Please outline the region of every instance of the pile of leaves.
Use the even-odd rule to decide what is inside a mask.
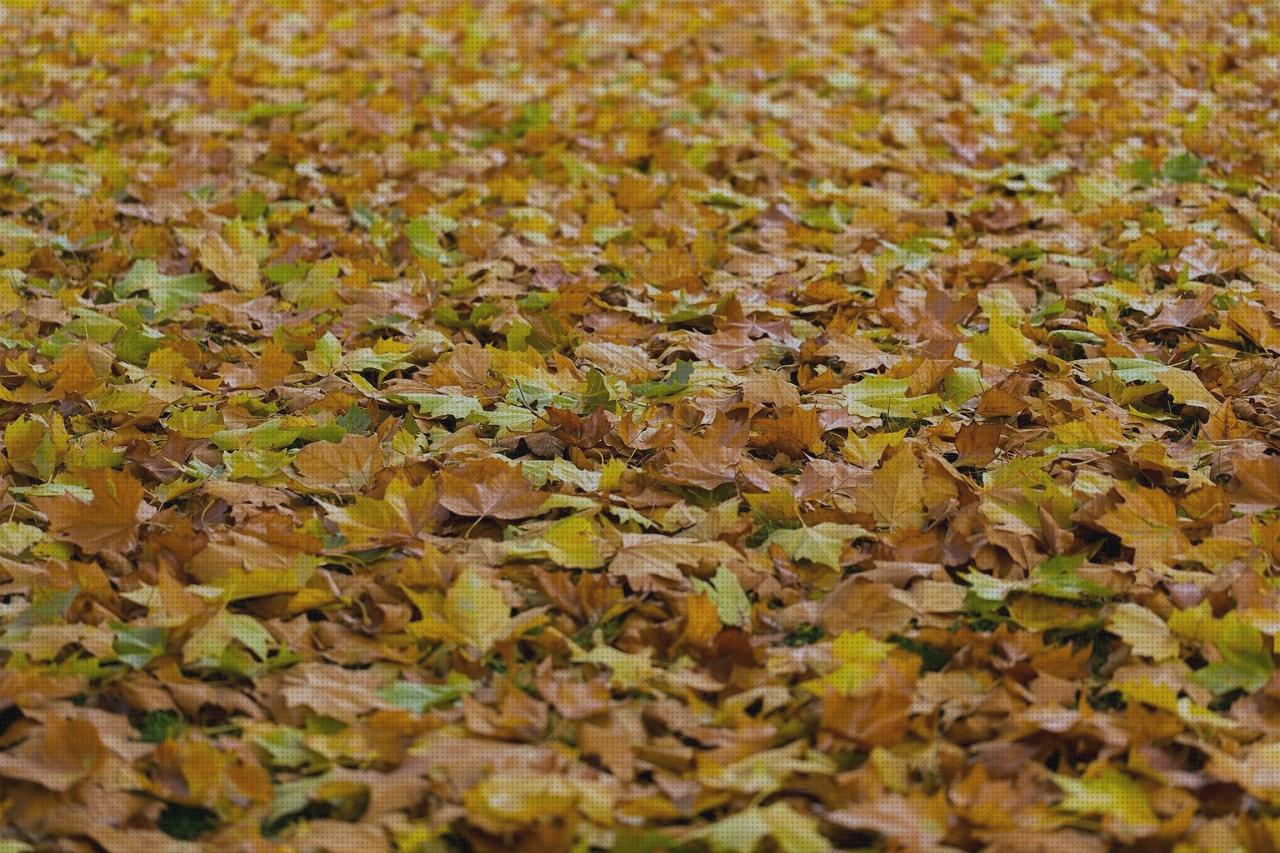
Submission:
[[[699,0],[445,2],[5,0],[0,23],[0,851],[265,851],[818,853],[828,850],[1269,850],[1280,844],[1280,572],[1280,21],[1273,3]]]

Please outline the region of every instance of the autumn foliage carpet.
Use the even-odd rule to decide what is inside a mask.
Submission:
[[[825,851],[1275,851],[1280,843],[1280,250],[1280,2],[983,0],[437,2],[322,0],[2,0],[0,31],[0,853],[487,853],[821,853]]]

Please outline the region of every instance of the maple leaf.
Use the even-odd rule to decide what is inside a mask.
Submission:
[[[737,576],[730,570],[722,565],[717,570],[710,582],[694,579],[693,584],[694,588],[706,594],[715,605],[720,622],[725,625],[745,626],[750,619],[751,603]]]
[[[92,500],[85,501],[71,495],[32,499],[37,507],[48,517],[50,536],[74,544],[86,554],[96,554],[103,551],[127,553],[137,545],[137,532],[142,518],[144,491],[140,482],[127,473],[108,469],[83,471],[82,477],[92,493]]]
[[[1140,567],[1150,567],[1157,564],[1168,565],[1189,548],[1189,542],[1181,531],[1175,503],[1163,490],[1134,486],[1124,491],[1123,504],[1098,518],[1097,522],[1102,528],[1120,537],[1124,545],[1135,548],[1134,563]]]
[[[162,274],[153,260],[138,260],[115,286],[117,296],[129,296],[144,290],[154,306],[156,319],[167,319],[183,308],[198,303],[201,294],[210,290],[205,274],[195,274],[172,276]]]
[[[765,544],[777,544],[792,560],[806,560],[835,569],[841,568],[841,557],[846,546],[859,538],[869,538],[873,535],[858,525],[821,522],[815,525],[791,529],[773,530]]]
[[[1155,379],[1165,386],[1175,403],[1192,406],[1214,412],[1219,406],[1219,401],[1207,390],[1198,376],[1193,372],[1170,367],[1156,372]]]
[[[1122,771],[1106,768],[1095,774],[1084,778],[1074,778],[1055,773],[1053,779],[1065,794],[1059,805],[1062,810],[1084,814],[1101,814],[1107,823],[1120,838],[1131,841],[1153,833],[1159,827],[1159,821],[1152,809],[1146,792],[1140,784]]]
[[[1041,350],[1016,327],[1009,324],[1002,314],[995,314],[991,319],[987,330],[969,339],[962,345],[967,358],[997,367],[1015,367],[1038,354]]]
[[[316,486],[341,494],[348,494],[360,491],[372,483],[374,475],[382,468],[383,458],[378,435],[362,436],[349,434],[336,444],[329,442],[314,442],[305,446],[293,460],[294,466],[309,486]]]
[[[1117,605],[1109,618],[1108,628],[1132,648],[1135,653],[1159,661],[1173,657],[1179,652],[1179,645],[1165,621],[1153,612],[1135,603],[1122,603]]]
[[[1272,91],[1280,38],[1263,5],[1232,0],[1200,15],[1114,0],[1064,14],[1062,4],[954,2],[936,14],[907,3],[515,3],[499,0],[450,16],[420,4],[215,3],[195,21],[185,4],[8,0],[0,49],[0,196],[0,504],[0,850],[403,849],[822,851],[859,845],[917,851],[1267,848],[1280,802],[1280,747],[1273,743],[1280,546],[1280,263],[1273,141],[1258,94]]]
[[[219,611],[203,625],[192,633],[183,647],[183,658],[185,663],[195,666],[216,668],[220,666],[232,640],[237,641],[256,656],[261,661],[267,658],[271,647],[277,644],[274,636],[256,620],[247,614],[233,613],[224,609]]]
[[[7,425],[3,433],[5,453],[10,465],[19,473],[45,480],[51,479],[60,459],[66,455],[68,440],[65,425],[60,417],[54,416],[47,423],[43,420],[22,416]]]
[[[544,499],[515,468],[495,458],[490,457],[452,469],[446,469],[440,473],[440,504],[457,515],[506,519],[524,518],[536,514]]]
[[[922,527],[924,519],[923,509],[924,479],[922,469],[910,447],[904,445],[875,472],[867,500],[871,510],[880,524],[891,530]]]
[[[777,411],[774,417],[757,421],[752,425],[759,433],[754,443],[767,447],[771,447],[793,458],[800,458],[806,453],[821,454],[825,448],[822,438],[823,430],[816,410],[794,407]]]
[[[607,554],[601,547],[597,525],[585,513],[566,517],[551,524],[538,535],[511,541],[507,545],[509,555],[530,559],[544,558],[566,568],[595,568],[603,564]]]
[[[243,292],[253,293],[260,289],[260,278],[258,260],[253,254],[235,249],[219,234],[211,232],[198,236],[194,241],[201,264],[218,278]]]
[[[1208,708],[1197,704],[1186,696],[1179,696],[1177,691],[1170,685],[1162,683],[1154,683],[1145,677],[1135,681],[1131,680],[1117,685],[1126,702],[1143,703],[1174,714],[1190,725],[1202,728],[1207,727],[1222,729],[1233,729],[1239,726],[1235,721],[1217,714]]]
[[[782,849],[795,853],[820,853],[831,849],[830,842],[818,831],[816,818],[799,812],[785,802],[776,802],[766,807],[754,806],[721,819],[710,826],[692,833],[691,837],[706,842],[716,853],[750,853],[758,848],[761,841],[769,837]]]
[[[1280,352],[1280,329],[1275,326],[1266,312],[1255,304],[1241,301],[1233,304],[1227,313],[1230,319],[1242,332],[1259,346],[1271,352]]]
[[[436,489],[433,481],[428,479],[415,486],[402,476],[397,476],[388,483],[383,498],[377,499],[358,495],[352,504],[344,506],[325,505],[329,518],[335,522],[346,541],[346,547],[354,549],[403,544],[416,540],[421,532],[432,528],[437,509]]]
[[[1188,639],[1212,643],[1218,654],[1218,659],[1195,671],[1191,676],[1194,681],[1208,688],[1217,696],[1237,690],[1252,693],[1262,688],[1270,679],[1275,669],[1275,663],[1260,629],[1243,618],[1235,611],[1230,611],[1217,620],[1213,616],[1206,600],[1196,607],[1178,611],[1169,616],[1168,627],[1173,633]]]
[[[686,600],[686,620],[683,635],[684,640],[696,646],[705,647],[709,646],[724,625],[721,604],[713,597],[713,591],[709,589],[700,593],[688,596]],[[749,611],[749,601],[745,611],[735,607],[727,612],[735,615],[739,612]]]
[[[705,438],[693,435],[680,434],[674,439],[672,452],[660,469],[660,475],[670,482],[710,489],[734,480],[741,457],[741,449],[737,446],[723,444],[712,438]]]
[[[872,417],[883,414],[899,418],[918,419],[931,413],[941,406],[941,400],[937,395],[931,394],[916,396],[908,396],[909,380],[875,376],[865,378],[843,387],[842,392],[849,413],[865,417]]]
[[[257,386],[264,390],[269,390],[280,385],[293,371],[295,363],[294,358],[274,341],[270,340],[264,346],[254,366],[254,380]]]
[[[660,670],[652,663],[652,650],[640,653],[628,653],[603,643],[597,634],[595,644],[589,651],[573,645],[571,660],[576,663],[591,664],[608,668],[611,672],[611,682],[617,688],[623,690],[633,690],[645,688],[655,678],[659,676]]]
[[[442,598],[437,592],[418,593],[408,589],[403,590],[420,612],[420,618],[406,627],[409,632],[424,639],[445,640],[470,646],[482,653],[487,651],[493,644],[509,635],[512,629],[510,609],[499,590],[481,573],[467,568],[456,578]]]
[[[727,543],[722,541],[704,542],[691,539],[675,539],[661,535],[628,533],[623,535],[621,548],[610,563],[609,571],[627,579],[631,584],[642,587],[656,578],[683,584],[687,582],[681,566],[696,567],[701,564],[714,565],[741,560],[741,554]]]
[[[838,665],[835,669],[819,678],[805,682],[801,685],[812,692],[822,693],[829,689],[846,696],[854,693],[871,680],[894,647],[890,644],[878,641],[864,631],[852,632],[845,631],[832,642],[832,655]]]
[[[100,769],[106,762],[107,754],[97,728],[88,720],[72,717],[52,716],[16,749],[0,753],[0,777],[31,782],[52,791],[65,792]]]
[[[615,795],[611,788],[602,782],[544,773],[534,773],[526,769],[517,772],[493,774],[467,790],[463,798],[470,818],[492,833],[511,832],[543,820],[567,819],[578,810],[603,823],[610,821]]]

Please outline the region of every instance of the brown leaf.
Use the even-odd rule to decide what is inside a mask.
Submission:
[[[286,351],[273,340],[268,340],[253,367],[254,382],[258,388],[269,390],[281,385],[284,381],[294,370],[295,361],[292,355]]]
[[[869,507],[879,523],[891,530],[910,529],[919,529],[924,523],[923,505],[924,481],[921,467],[909,445],[900,445],[892,451],[893,455],[875,472],[868,496]]]
[[[852,695],[846,696],[830,690],[823,696],[820,726],[824,729],[855,741],[864,746],[894,746],[906,735],[910,720],[909,714],[918,664],[892,654],[883,662],[873,677]]]
[[[984,467],[994,459],[1004,427],[999,423],[970,423],[962,427],[956,434],[955,446],[960,455],[955,464],[962,467]]]
[[[736,446],[722,444],[710,439],[688,434],[677,434],[673,441],[673,447],[664,464],[658,467],[657,474],[666,481],[708,489],[713,489],[720,485],[734,480],[741,455],[741,449]]]
[[[492,457],[480,461],[472,462],[455,469],[445,469],[440,476],[440,504],[453,513],[463,516],[511,519],[527,518],[537,512],[545,497],[534,489],[516,468]]]
[[[70,495],[34,499],[37,507],[48,516],[50,532],[55,538],[75,544],[85,553],[90,555],[105,551],[127,553],[135,547],[143,506],[144,491],[141,483],[127,473],[110,469],[96,469],[83,472],[83,478],[94,495],[89,503]]]
[[[106,755],[104,747],[96,729],[89,721],[76,718],[54,717],[45,722],[34,735],[14,749],[0,753],[0,777],[28,781],[54,791],[65,792],[95,772],[104,762]]]
[[[1181,530],[1175,502],[1162,490],[1135,486],[1124,491],[1124,500],[1122,504],[1099,518],[1097,523],[1106,530],[1119,536],[1124,545],[1135,548],[1134,564],[1141,568],[1149,568],[1157,564],[1171,565],[1176,557],[1186,551],[1190,544]]]
[[[803,458],[805,453],[821,454],[825,448],[822,438],[824,432],[816,409],[797,407],[778,409],[774,416],[755,420],[752,425],[758,434],[752,439],[755,446],[771,449],[796,459]]]
[[[303,447],[294,461],[294,465],[308,486],[322,488],[341,494],[351,494],[361,491],[372,483],[374,477],[383,465],[383,456],[377,435],[362,436],[348,433],[338,444],[325,441],[315,441]]]

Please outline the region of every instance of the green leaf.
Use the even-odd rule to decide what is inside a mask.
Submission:
[[[163,710],[147,712],[138,726],[140,739],[148,743],[159,743],[165,740],[176,738],[185,728],[185,724],[182,718],[175,712]]]
[[[809,228],[835,233],[843,232],[852,218],[852,209],[838,202],[834,202],[828,205],[808,209],[801,214],[801,222]]]
[[[168,632],[162,627],[134,627],[121,623],[116,623],[112,625],[115,635],[113,649],[119,659],[134,669],[143,669],[150,661],[165,653]]]
[[[591,237],[592,241],[600,245],[606,244],[613,240],[629,236],[632,230],[631,225],[620,224],[618,225],[598,225],[591,230]]]
[[[1053,779],[1066,795],[1058,806],[1063,810],[1080,814],[1099,814],[1110,818],[1117,824],[1116,831],[1123,838],[1134,839],[1154,832],[1159,822],[1150,805],[1146,792],[1140,784],[1122,771],[1110,768],[1091,778],[1073,778],[1058,774],[1053,774]]]
[[[886,414],[897,418],[918,419],[941,409],[942,399],[935,393],[908,398],[909,380],[872,376],[844,386],[842,392],[845,404],[850,414],[865,417],[873,417]]]
[[[858,525],[823,522],[818,524],[792,529],[773,530],[764,544],[777,544],[792,560],[805,560],[837,569],[841,567],[841,555],[845,545],[859,538],[873,538],[873,534]]]
[[[243,192],[237,195],[234,200],[237,210],[242,218],[248,220],[254,220],[260,218],[267,210],[267,199],[262,193],[255,190]]]
[[[307,104],[303,101],[299,101],[283,103],[273,103],[259,101],[251,105],[242,115],[242,120],[251,121],[274,118],[304,112],[307,108]]]
[[[1045,561],[1033,570],[1030,577],[1031,583],[1027,591],[1050,597],[1070,600],[1110,598],[1111,594],[1108,589],[1092,581],[1079,577],[1076,570],[1086,561],[1085,553],[1071,556],[1057,556]]]
[[[695,590],[706,593],[715,604],[721,622],[726,625],[745,627],[749,622],[751,610],[751,602],[735,573],[721,564],[710,582],[695,578],[693,584]]]
[[[1260,689],[1270,680],[1275,667],[1266,639],[1260,630],[1232,609],[1219,618],[1214,618],[1207,599],[1195,607],[1173,612],[1168,619],[1169,628],[1176,634],[1189,641],[1211,642],[1221,657],[1191,674],[1192,680],[1211,690],[1216,695],[1223,695],[1237,690],[1252,693]]]
[[[300,729],[287,726],[280,726],[271,730],[252,736],[251,741],[266,758],[265,763],[273,769],[285,769],[309,773],[322,772],[328,768],[329,762],[323,755],[308,747],[305,739],[307,733]]]
[[[651,397],[663,397],[672,396],[687,389],[692,375],[693,367],[692,361],[680,360],[675,365],[672,371],[663,380],[642,382],[631,386],[631,390],[638,396]]]
[[[753,853],[765,838],[772,838],[778,849],[792,853],[824,853],[832,849],[832,844],[819,832],[817,818],[798,812],[788,803],[779,801],[765,807],[753,806],[724,818],[712,825],[695,833],[692,837],[706,842],[714,853]]]
[[[324,376],[333,373],[338,367],[342,354],[342,343],[330,332],[326,332],[324,336],[319,339],[307,358],[302,363],[302,367],[315,375]]]
[[[1190,152],[1183,152],[1169,157],[1164,162],[1161,169],[1161,174],[1166,180],[1176,183],[1193,183],[1202,181],[1200,171],[1204,162]]]
[[[943,399],[951,406],[958,406],[979,395],[986,389],[986,384],[983,380],[979,371],[974,368],[961,367],[955,369],[945,378],[943,388]]]
[[[479,401],[474,398],[458,394],[415,393],[394,393],[388,395],[390,399],[417,406],[424,416],[429,418],[450,417],[464,419],[472,414],[484,411]]]
[[[451,704],[476,688],[477,684],[470,679],[455,673],[450,673],[445,684],[427,684],[398,680],[378,690],[379,697],[396,706],[420,715],[425,709]]]
[[[615,834],[612,848],[613,853],[664,853],[680,848],[680,841],[664,833],[652,830],[637,830],[624,827]]]
[[[1125,165],[1122,171],[1123,176],[1132,180],[1144,187],[1148,187],[1155,183],[1157,175],[1155,167],[1148,158],[1140,158]]]
[[[184,664],[217,668],[232,639],[239,642],[260,660],[265,660],[276,641],[273,635],[261,624],[250,615],[220,610],[215,616],[191,634],[183,649]]]
[[[1113,357],[1109,360],[1114,368],[1114,375],[1126,383],[1140,382],[1145,383],[1154,383],[1159,381],[1158,377],[1164,371],[1168,369],[1163,363],[1143,358]]]
[[[596,408],[602,408],[611,412],[616,410],[616,405],[603,373],[595,367],[590,367],[587,372],[585,382],[585,389],[581,397],[581,410],[583,414],[591,414]]]
[[[167,319],[181,309],[197,303],[200,294],[211,290],[205,273],[196,273],[179,276],[162,275],[154,260],[137,260],[126,275],[116,284],[114,291],[117,298],[123,298],[144,291],[153,304],[157,321]]]

